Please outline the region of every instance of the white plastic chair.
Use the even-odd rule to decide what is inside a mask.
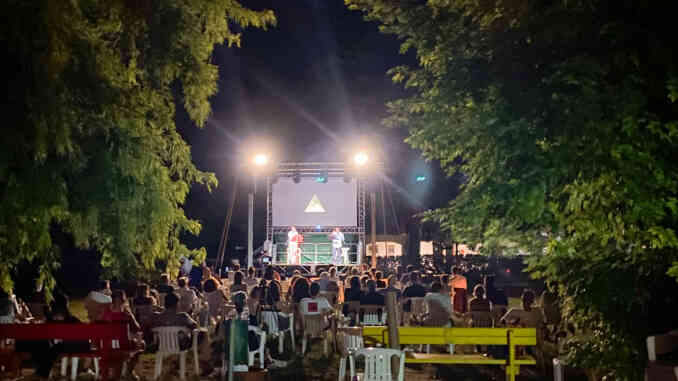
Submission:
[[[293,349],[295,348],[294,335],[294,314],[292,313],[286,314],[281,312],[269,311],[261,311],[261,323],[267,325],[267,334],[269,335],[278,337],[278,349],[279,353],[282,353],[284,349],[284,337],[286,332],[289,332]],[[279,330],[278,319],[280,317],[289,318],[289,327],[284,330]]]
[[[404,381],[404,368],[405,356],[404,352],[396,349],[374,348],[364,348],[356,351],[349,356],[350,370],[350,379],[352,380],[357,377],[355,370],[355,358],[361,356],[365,357],[365,369],[362,381],[392,381],[391,357],[396,356],[400,357],[397,381]]]
[[[262,330],[255,326],[249,325],[247,330],[253,332],[259,336],[259,347],[254,350],[248,350],[248,366],[254,366],[254,361],[255,356],[258,352],[260,360],[260,369],[264,369],[265,353],[266,334]]]
[[[60,373],[62,377],[67,377],[68,360],[71,359],[71,375],[70,379],[73,381],[76,380],[78,372],[78,367],[79,357],[62,357],[61,362],[61,366]],[[95,379],[98,379],[99,375],[99,359],[95,357],[93,360],[95,372]]]
[[[386,310],[386,306],[372,305],[360,305],[360,309],[363,313],[362,319],[360,319],[359,324],[363,326],[379,326],[386,325],[387,315]]]
[[[303,331],[302,340],[302,356],[304,355],[307,347],[308,340],[309,338],[318,337],[323,340],[323,354],[327,357],[328,349],[328,334],[326,324],[326,320],[324,316],[319,314],[317,315],[302,314]]]
[[[158,350],[155,357],[155,370],[154,379],[157,380],[162,372],[162,364],[164,358],[173,355],[179,355],[180,365],[180,376],[181,380],[185,380],[186,360],[186,354],[189,349],[181,350],[179,346],[179,334],[182,333],[189,336],[192,332],[190,329],[183,327],[159,327],[153,329],[158,345]],[[199,375],[198,351],[197,338],[197,332],[193,332],[193,336],[192,347],[194,354],[194,368],[196,375]]]
[[[342,335],[342,339],[340,351],[340,357],[338,381],[344,381],[346,373],[346,361],[352,352],[364,348],[362,333],[362,328],[358,327],[343,327],[337,329],[337,336]]]

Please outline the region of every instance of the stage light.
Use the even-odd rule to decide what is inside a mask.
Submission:
[[[327,171],[323,171],[316,177],[315,181],[319,183],[327,183],[328,179],[328,173]]]
[[[258,166],[263,166],[269,163],[269,158],[266,154],[260,153],[261,154],[256,154],[253,159],[254,164]]]
[[[415,180],[417,183],[421,183],[426,181],[427,179],[427,177],[425,176],[419,175],[421,176],[417,176]]]
[[[361,166],[365,165],[368,161],[369,157],[368,157],[367,153],[363,152],[359,152],[355,154],[353,159],[355,164],[359,166]]]

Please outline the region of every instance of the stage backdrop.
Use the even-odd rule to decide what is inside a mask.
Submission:
[[[337,178],[333,177],[328,178],[327,183],[316,182],[313,177],[302,177],[299,183],[295,184],[292,178],[281,177],[272,186],[272,221],[274,226],[286,226],[290,225],[303,226],[357,226],[357,181],[353,177],[348,184],[341,177]]]

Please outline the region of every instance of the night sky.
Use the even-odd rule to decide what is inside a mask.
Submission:
[[[246,142],[261,141],[274,146],[278,161],[343,161],[352,141],[359,137],[378,142],[384,152],[383,160],[387,163],[387,176],[401,188],[400,192],[391,187],[400,224],[413,212],[441,205],[448,200],[453,185],[443,179],[437,163],[426,163],[401,140],[407,135],[404,129],[386,129],[380,122],[386,115],[386,101],[406,95],[399,85],[394,84],[386,73],[389,68],[402,64],[415,64],[414,56],[398,54],[399,43],[396,37],[379,33],[376,24],[363,21],[360,13],[349,11],[341,1],[307,0],[283,1],[244,1],[245,5],[254,9],[271,8],[277,16],[277,26],[266,31],[249,29],[243,31],[241,48],[216,47],[213,62],[220,67],[219,92],[212,99],[212,116],[203,130],[196,128],[181,110],[177,116],[177,125],[192,148],[193,160],[201,170],[215,172],[220,186],[210,194],[202,187],[194,186],[186,203],[187,215],[203,222],[203,230],[199,237],[184,237],[190,247],[206,246],[209,257],[215,257],[226,213],[229,196],[238,166],[247,155]],[[245,176],[238,190],[226,257],[238,246],[246,246],[247,210],[247,186],[245,182]],[[265,183],[260,179],[255,201],[255,248],[265,239]],[[392,235],[397,230],[390,212],[385,230]],[[422,185],[414,182],[417,175],[425,175],[430,180]],[[436,192],[436,200],[430,197],[432,188],[444,188],[446,192]],[[384,232],[379,218],[377,233]]]

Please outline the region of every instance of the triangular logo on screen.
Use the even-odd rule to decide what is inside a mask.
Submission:
[[[322,204],[317,196],[317,195],[314,194],[307,206],[305,210],[305,213],[326,213],[326,211]]]

